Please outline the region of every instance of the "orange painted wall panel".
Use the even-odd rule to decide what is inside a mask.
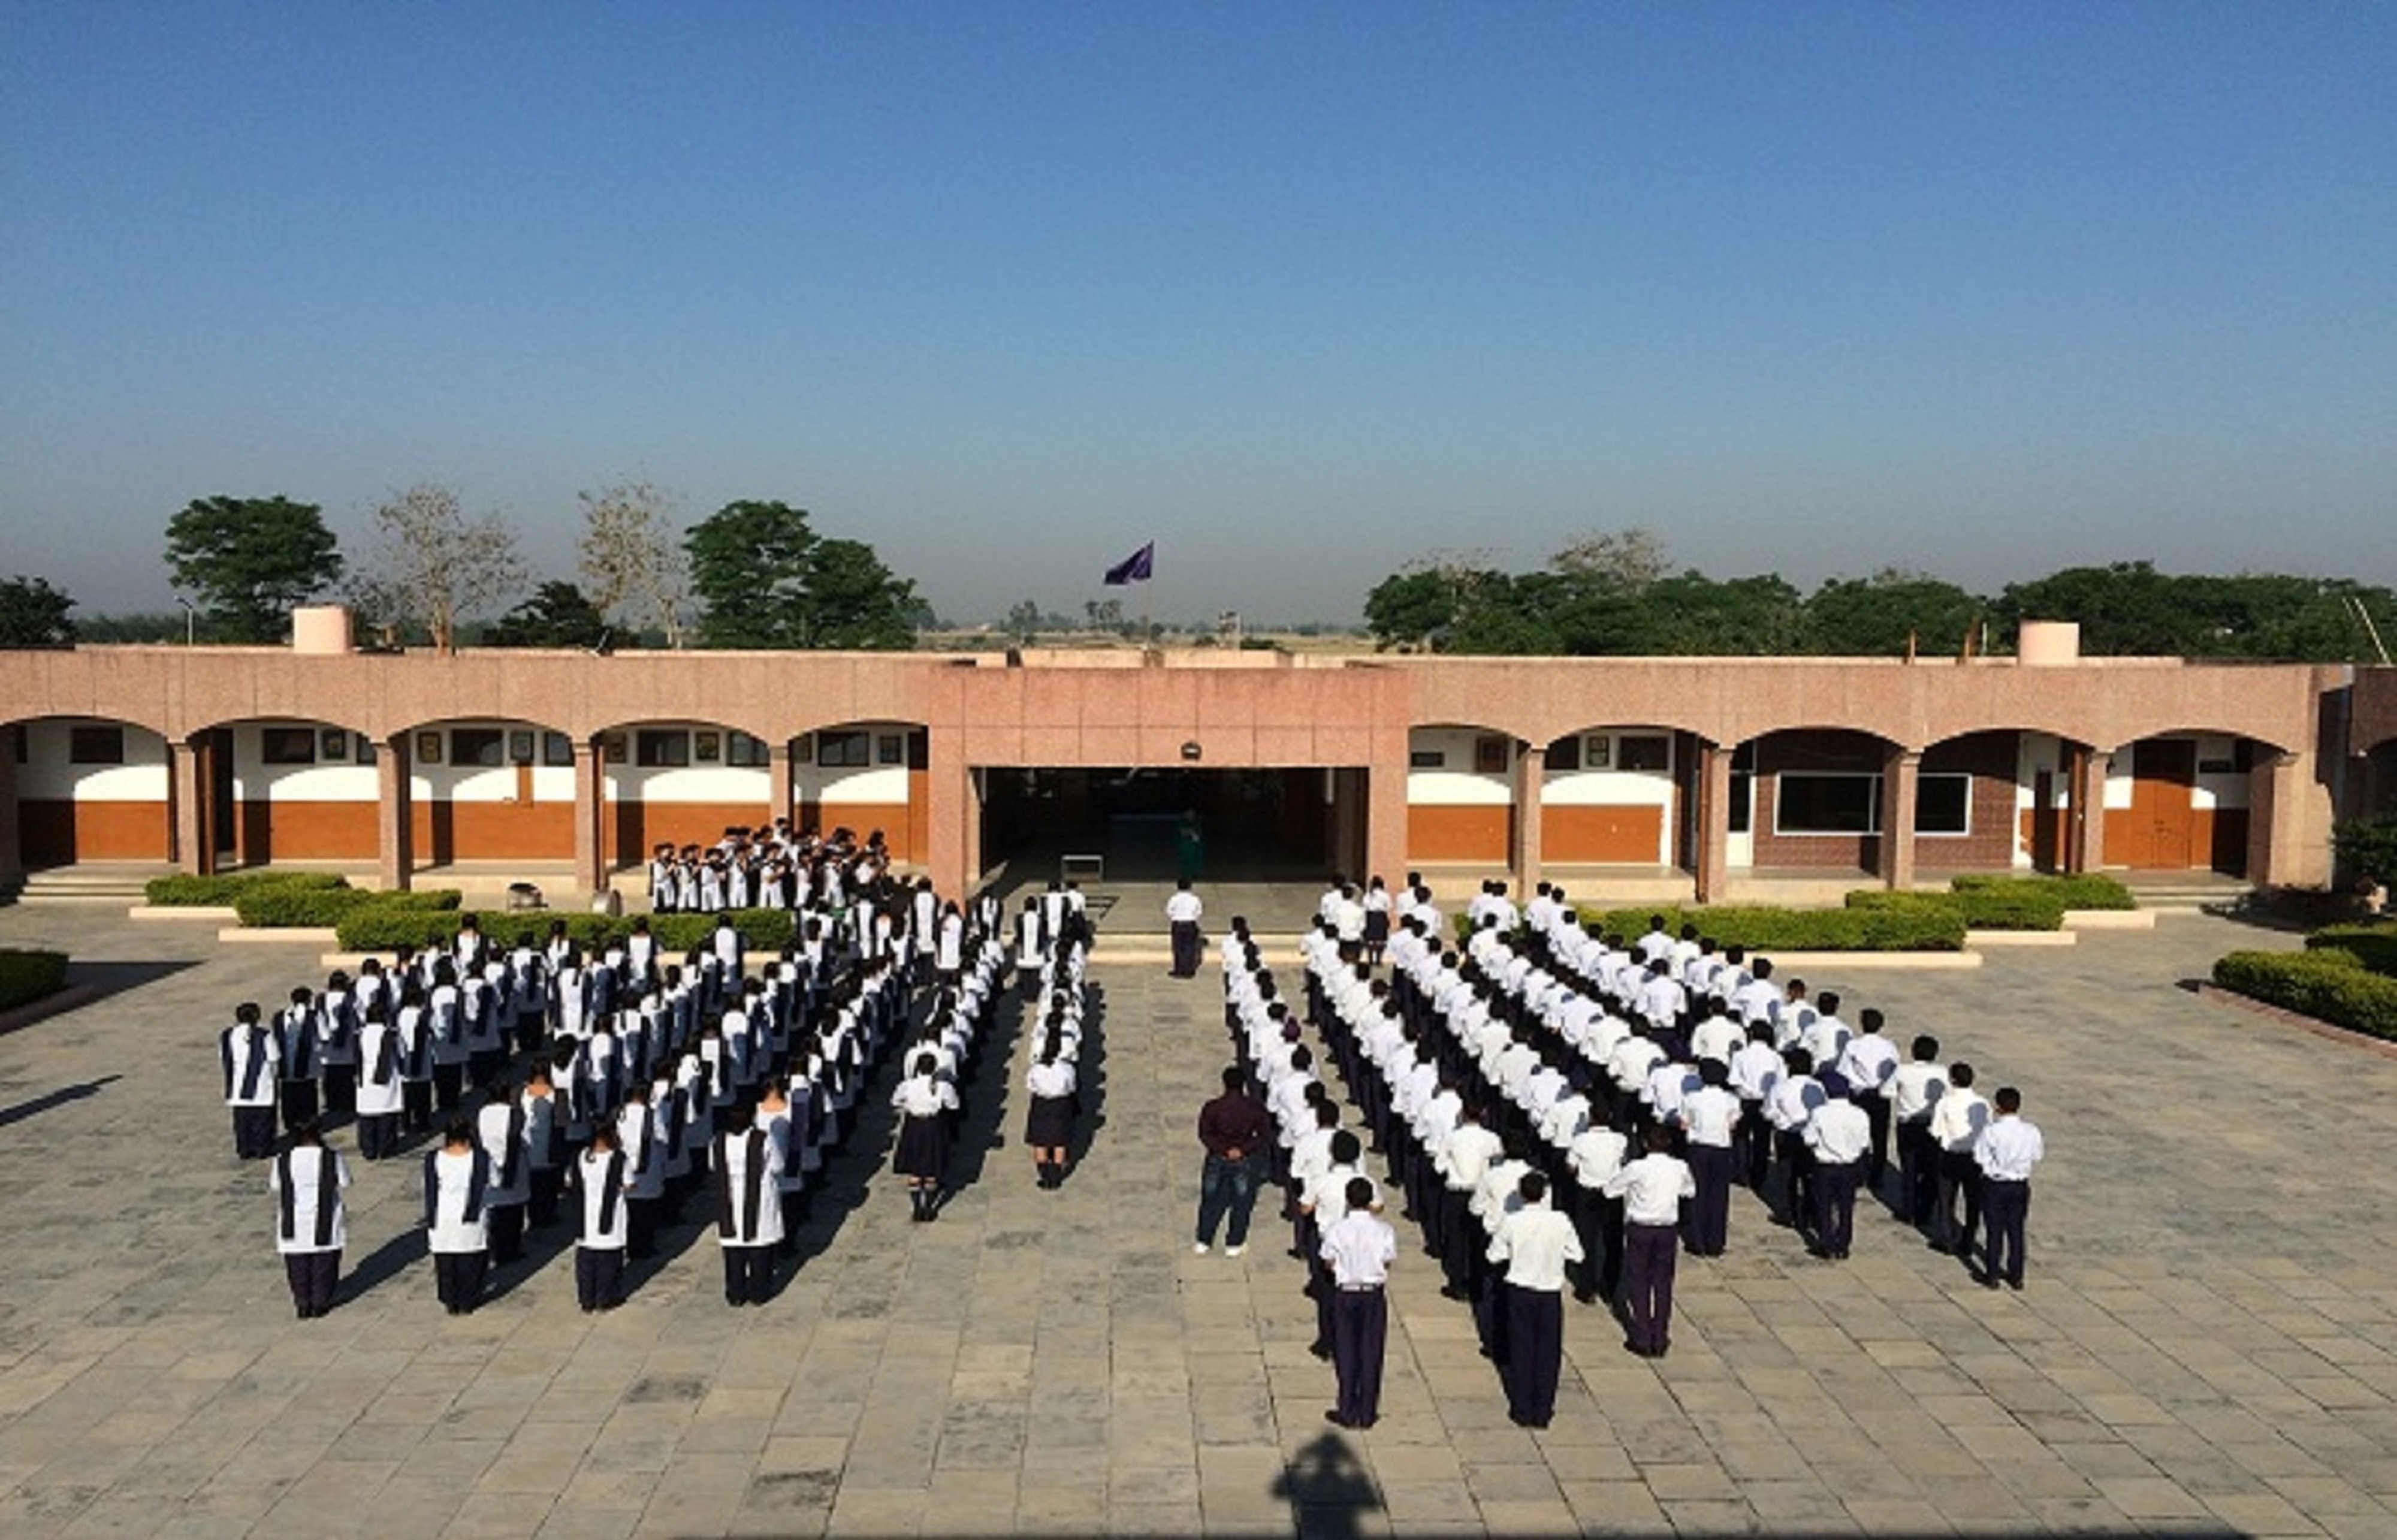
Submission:
[[[446,802],[418,800],[411,809],[416,859],[422,863],[520,859],[571,862],[574,854],[572,803]]]
[[[1479,863],[1502,865],[1508,861],[1513,809],[1504,806],[1411,805],[1408,810],[1407,858],[1412,863]]]
[[[258,798],[240,803],[240,858],[247,865],[279,860],[375,860],[378,852],[379,824],[377,805],[371,802],[273,802]]]
[[[795,818],[801,832],[828,833],[837,827],[849,827],[862,840],[879,828],[895,861],[919,862],[925,859],[923,830],[911,804],[826,802],[803,800]],[[917,778],[911,775],[911,797]]]
[[[167,804],[162,801],[111,802],[30,798],[20,800],[18,813],[21,858],[28,866],[49,866],[83,861],[135,860],[166,861],[171,848],[171,828]]]
[[[771,811],[767,802],[703,802],[649,803],[627,801],[610,804],[619,840],[617,859],[627,862],[646,860],[651,850],[659,843],[714,845],[729,827],[756,828],[771,824]]]
[[[1655,865],[1661,859],[1664,808],[1653,805],[1550,805],[1542,810],[1543,862],[1563,864],[1616,864]]]

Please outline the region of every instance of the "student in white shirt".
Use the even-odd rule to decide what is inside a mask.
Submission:
[[[1386,1333],[1386,1275],[1397,1257],[1396,1231],[1374,1211],[1373,1183],[1364,1176],[1350,1177],[1344,1196],[1347,1212],[1323,1230],[1319,1254],[1332,1291],[1332,1351],[1337,1384],[1336,1404],[1325,1416],[1336,1426],[1355,1429],[1370,1428],[1377,1419]]]
[[[2038,1127],[2020,1117],[2021,1094],[2014,1086],[1999,1089],[1992,1101],[1994,1116],[1976,1140],[1973,1152],[1981,1175],[1983,1211],[1987,1232],[1986,1266],[1979,1279],[1987,1287],[1996,1289],[2001,1279],[2015,1292],[2023,1289],[2025,1265],[2024,1241],[2032,1172],[2044,1155],[2043,1138]]]
[[[340,1155],[325,1146],[319,1126],[310,1121],[293,1132],[293,1145],[274,1160],[269,1185],[278,1202],[277,1250],[283,1257],[298,1319],[315,1319],[329,1312],[334,1300],[345,1239],[345,1207],[341,1191],[349,1185],[349,1172]]]
[[[1039,1187],[1047,1190],[1061,1187],[1066,1172],[1069,1147],[1078,1105],[1078,1075],[1074,1060],[1065,1054],[1062,1030],[1051,1026],[1036,1061],[1027,1070],[1025,1082],[1029,1102],[1024,1140],[1031,1148]]]
[[[1522,1175],[1517,1186],[1518,1202],[1497,1222],[1487,1249],[1489,1262],[1506,1267],[1504,1382],[1510,1406],[1510,1418],[1519,1427],[1544,1428],[1551,1422],[1561,1361],[1561,1300],[1569,1267],[1586,1257],[1573,1223],[1547,1204],[1548,1186],[1546,1175],[1533,1170]]]
[[[1974,1087],[1975,1073],[1971,1064],[1959,1062],[1946,1070],[1947,1088],[1934,1105],[1928,1136],[1935,1148],[1937,1172],[1930,1247],[1968,1258],[1980,1224],[1981,1192],[1978,1168],[1973,1150],[1992,1112],[1989,1103]],[[1961,1198],[1963,1217],[1960,1225],[1957,1211]]]
[[[891,1168],[906,1181],[914,1221],[925,1223],[936,1218],[946,1165],[949,1139],[949,1116],[959,1110],[961,1105],[953,1082],[940,1078],[936,1054],[917,1052],[912,1060],[909,1076],[894,1090],[891,1105],[903,1115]]]
[[[1687,1163],[1670,1154],[1671,1131],[1654,1125],[1643,1133],[1644,1156],[1621,1167],[1600,1188],[1606,1195],[1624,1199],[1627,1301],[1630,1330],[1625,1346],[1638,1357],[1661,1358],[1668,1351],[1681,1202],[1695,1195],[1695,1184]]]
[[[442,1145],[424,1157],[423,1201],[438,1297],[450,1316],[470,1314],[480,1298],[489,1263],[488,1197],[491,1174],[489,1158],[476,1143],[474,1121],[461,1115],[449,1120]]]
[[[1936,1196],[1937,1151],[1930,1133],[1931,1116],[1947,1086],[1945,1067],[1938,1063],[1939,1044],[1935,1038],[1919,1034],[1910,1044],[1910,1057],[1892,1073],[1887,1089],[1889,1114],[1894,1125],[1901,1181],[1895,1212],[1920,1228],[1929,1225]]]
[[[220,1053],[224,1083],[224,1100],[231,1112],[235,1155],[240,1159],[263,1159],[275,1155],[275,1126],[280,1051],[275,1034],[261,1023],[259,1005],[245,1001],[236,1008],[234,1024],[220,1035]]]
[[[579,1226],[575,1273],[579,1305],[584,1313],[612,1310],[622,1302],[622,1282],[630,1226],[630,1168],[612,1126],[604,1124],[594,1130],[591,1146],[574,1158],[569,1169]]]

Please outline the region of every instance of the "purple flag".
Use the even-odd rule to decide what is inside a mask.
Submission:
[[[1105,585],[1122,585],[1149,581],[1152,575],[1154,546],[1153,540],[1142,547],[1130,557],[1107,569],[1103,580]]]

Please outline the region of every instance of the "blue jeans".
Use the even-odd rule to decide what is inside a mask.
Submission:
[[[1212,1245],[1219,1222],[1230,1216],[1225,1240],[1231,1246],[1244,1246],[1260,1182],[1259,1162],[1253,1155],[1235,1161],[1211,1153],[1204,1162],[1196,1239]]]

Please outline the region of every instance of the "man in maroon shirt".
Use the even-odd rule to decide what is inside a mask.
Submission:
[[[1207,1151],[1203,1171],[1194,1254],[1209,1253],[1219,1224],[1230,1216],[1225,1235],[1227,1255],[1239,1256],[1245,1248],[1248,1229],[1272,1136],[1269,1115],[1263,1105],[1244,1091],[1244,1076],[1237,1066],[1223,1071],[1224,1093],[1203,1105],[1197,1132]]]

